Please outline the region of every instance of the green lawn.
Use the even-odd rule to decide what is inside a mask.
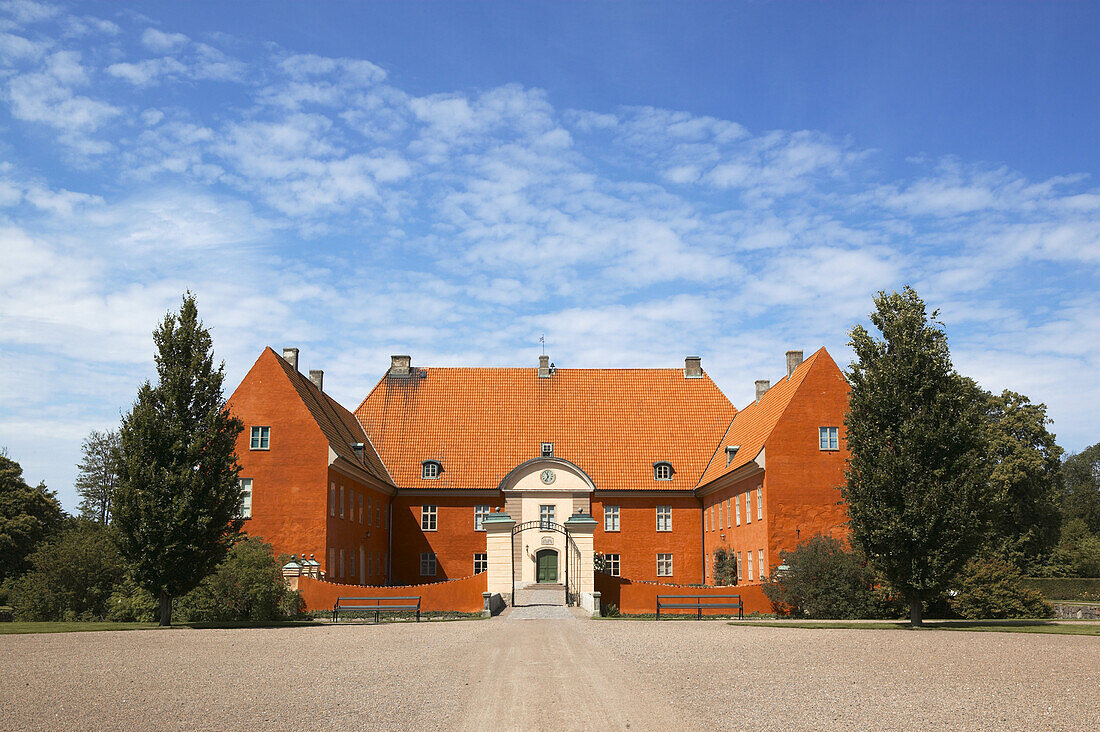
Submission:
[[[90,621],[88,622],[10,622],[0,623],[0,634],[54,633],[102,631],[151,630],[161,628],[157,623],[123,622],[108,622]],[[313,621],[235,621],[226,622],[181,623],[172,625],[168,630],[183,629],[303,627],[316,626],[327,624]]]
[[[1100,635],[1100,623],[1084,621],[1010,620],[978,620],[976,621],[926,621],[921,630],[967,631],[974,632],[1010,632],[1078,635]],[[771,627],[805,629],[849,629],[872,630],[913,630],[907,622],[821,621],[817,622],[795,621],[758,621],[756,622],[731,622],[730,625],[745,625]]]

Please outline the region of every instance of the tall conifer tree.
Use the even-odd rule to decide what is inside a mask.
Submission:
[[[119,480],[114,499],[114,517],[120,548],[138,582],[160,599],[160,625],[171,625],[171,599],[190,591],[223,560],[241,523],[238,516],[242,492],[238,480],[239,468],[233,445],[244,426],[228,412],[222,392],[224,364],[214,367],[211,337],[199,319],[194,296],[188,291],[178,314],[169,313],[155,333],[157,385],[143,384],[131,412],[121,422],[118,466]]]
[[[848,375],[851,387],[845,424],[850,455],[843,494],[848,504],[852,539],[862,547],[872,565],[910,604],[912,625],[922,624],[922,601],[942,592],[984,539],[989,495],[984,445],[982,404],[975,397],[974,390],[952,367],[945,333],[915,291],[908,286],[900,293],[878,293],[870,320],[883,336],[877,341],[860,325],[849,332],[855,356]]]

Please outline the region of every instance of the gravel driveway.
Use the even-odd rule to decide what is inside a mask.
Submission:
[[[569,619],[511,621],[499,618],[487,621],[240,630],[170,630],[0,636],[0,730],[86,730],[232,729],[319,730],[395,729],[626,729],[1100,729],[1100,638],[982,632],[833,630],[733,627],[721,622],[652,622]]]

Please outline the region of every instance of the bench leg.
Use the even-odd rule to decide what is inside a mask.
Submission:
[[[700,620],[702,619],[702,609],[701,607],[697,609],[697,619]]]

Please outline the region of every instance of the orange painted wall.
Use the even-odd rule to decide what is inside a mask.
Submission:
[[[262,538],[274,546],[277,552],[313,554],[324,566],[326,543],[326,477],[328,460],[328,443],[279,364],[274,359],[280,358],[272,350],[266,349],[228,400],[229,411],[244,421],[245,429],[236,442],[236,451],[242,467],[240,477],[253,479],[252,518],[245,521],[243,532]],[[250,429],[252,425],[270,427],[270,449],[265,451],[250,450]]]
[[[492,512],[505,504],[501,496],[444,496],[400,495],[393,498],[393,583],[416,584],[469,576],[473,571],[474,554],[486,552],[486,536],[484,531],[474,531],[474,506],[487,504]],[[421,531],[421,509],[423,505],[437,505],[437,531]],[[420,555],[424,552],[434,552],[437,557],[437,574],[433,577],[420,577]]]
[[[843,421],[847,409],[848,385],[837,365],[823,353],[816,361],[773,431],[765,447],[767,477],[765,491],[770,530],[769,561],[778,565],[779,551],[793,549],[798,543],[819,532],[847,538],[847,513],[839,488],[843,483],[847,454]],[[839,426],[839,451],[820,451],[818,428],[822,426]]]
[[[696,588],[679,585],[633,581],[629,579],[611,576],[601,573],[595,573],[595,589],[601,593],[601,604],[605,607],[610,604],[615,604],[623,614],[652,614],[656,612],[656,596],[661,595],[740,595],[746,615],[756,612],[761,613],[769,613],[773,611],[759,584],[734,587],[718,587]],[[705,611],[704,615],[730,614],[729,610]],[[694,610],[666,611],[670,613],[697,614]]]
[[[592,516],[598,522],[593,538],[595,552],[620,554],[620,576],[645,581],[670,581],[678,583],[700,583],[702,579],[702,543],[699,502],[693,495],[675,494],[657,497],[637,497],[601,494],[597,490],[591,501]],[[672,505],[672,532],[660,532],[656,531],[656,509],[658,505]],[[604,505],[620,506],[620,532],[606,532],[604,529]],[[658,578],[657,573],[657,553],[673,553],[673,576]]]
[[[707,584],[714,583],[714,550],[721,547],[743,556],[742,583],[759,580],[757,552],[761,549],[765,550],[765,566],[770,572],[771,558],[769,551],[769,513],[767,503],[767,482],[764,474],[758,473],[703,498],[705,510],[711,516],[710,520],[704,515],[705,548],[707,555]],[[764,509],[763,520],[758,519],[757,487],[762,487],[764,491]],[[745,493],[751,493],[751,522],[746,519]],[[753,566],[751,580],[747,569],[747,552],[752,552]],[[733,498],[740,502],[740,527],[737,521],[737,510],[732,503]],[[718,508],[721,504],[721,527],[717,526]]]
[[[337,504],[334,517],[329,510],[327,494],[325,507],[327,547],[337,550],[335,566],[326,574],[332,581],[358,584],[361,578],[368,585],[387,583],[388,574],[384,562],[388,561],[389,543],[388,513],[390,497],[376,488],[350,478],[330,468],[328,472],[329,488],[335,483]],[[342,548],[345,552],[344,573],[340,573],[339,552]],[[344,513],[342,518],[339,506],[341,486],[343,487]],[[363,496],[363,521],[359,521],[359,496]],[[351,573],[350,556],[355,553],[355,575]],[[359,565],[362,558],[365,570],[360,574]],[[364,554],[371,553],[372,557],[360,556],[360,547]],[[319,561],[327,565],[327,558]],[[350,505],[354,497],[354,508]]]
[[[400,587],[367,587],[335,583],[304,577],[299,578],[298,588],[306,603],[307,610],[314,611],[331,610],[338,597],[380,597],[421,596],[421,611],[437,611],[478,612],[483,609],[483,594],[487,587],[487,572],[451,581]]]

